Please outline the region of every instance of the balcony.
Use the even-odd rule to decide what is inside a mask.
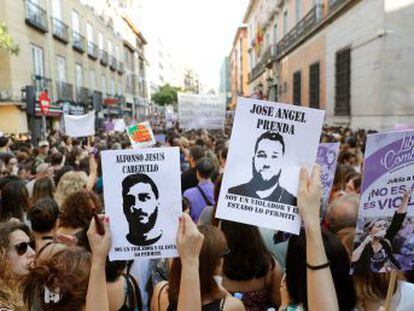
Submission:
[[[77,87],[76,90],[76,102],[79,104],[87,105],[89,101],[89,92],[88,88],[82,87]]]
[[[75,31],[72,31],[72,48],[81,53],[84,53],[85,51],[85,38],[79,33]]]
[[[25,0],[25,22],[43,33],[44,33],[48,32],[47,11],[42,8],[38,5],[34,3],[29,0]]]
[[[263,54],[262,58],[262,62],[266,67],[270,65],[271,63],[277,59],[277,45],[270,45],[265,51]]]
[[[114,56],[110,56],[110,64],[109,66],[112,71],[116,71],[117,69],[117,61],[115,57]]]
[[[278,59],[287,53],[292,48],[302,40],[306,35],[310,33],[322,18],[322,5],[318,4],[313,7],[295,26],[295,27],[288,32],[276,46],[277,56]]]
[[[117,67],[118,73],[122,75],[123,74],[125,70],[124,67],[124,63],[121,61],[119,61],[118,64],[118,69]]]
[[[32,78],[32,84],[35,90],[35,92],[40,92],[46,90],[51,94],[51,79],[38,75],[33,75]]]
[[[57,98],[58,100],[65,101],[72,101],[73,99],[73,88],[72,84],[67,83],[63,82],[56,82]]]
[[[349,2],[349,0],[328,0],[328,12],[332,12],[333,11],[337,8],[343,4],[347,2]]]
[[[98,59],[98,49],[97,45],[90,41],[88,43],[88,55],[91,59],[96,60]]]
[[[108,53],[105,51],[101,49],[99,51],[99,57],[101,65],[106,66],[108,65]]]
[[[69,42],[68,26],[64,23],[58,19],[54,17],[51,18],[52,21],[53,37],[62,42],[66,44],[67,43]]]

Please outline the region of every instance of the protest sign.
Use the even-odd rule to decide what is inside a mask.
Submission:
[[[111,260],[127,260],[141,258],[152,258],[173,257],[177,256],[175,241],[178,224],[178,218],[181,214],[180,164],[178,147],[171,147],[167,148],[145,149],[139,151],[135,150],[118,150],[102,151],[102,158],[104,195],[106,211],[111,220],[110,224],[112,236],[112,244],[109,255]]]
[[[336,143],[320,143],[318,149],[316,161],[321,167],[321,174],[322,196],[322,207],[321,212],[322,216],[324,216],[326,208],[329,198],[330,191],[333,184],[339,151],[340,143],[338,142]]]
[[[150,125],[148,121],[145,121],[129,127],[127,128],[127,132],[133,148],[136,149],[148,147],[153,145],[156,143],[153,132]]]
[[[296,205],[296,198],[298,187],[300,166],[304,165],[311,168],[315,161],[324,115],[324,111],[277,103],[273,103],[252,99],[240,98],[237,105],[232,133],[216,216],[223,219],[275,229],[298,234],[301,222]]]
[[[123,132],[125,130],[126,126],[124,119],[115,119],[114,122],[114,131],[121,132]]]
[[[368,135],[365,152],[364,171],[356,230],[352,268],[351,272],[357,273],[378,272],[387,272],[395,270],[414,270],[414,203],[412,197],[409,198],[408,206],[402,205],[404,192],[413,188],[414,180],[414,130],[402,132],[390,132]]]
[[[95,111],[90,111],[89,113],[82,115],[64,115],[65,130],[65,134],[71,137],[82,137],[91,136],[95,134]]]
[[[226,109],[224,100],[220,99],[214,95],[208,95],[192,94],[178,93],[178,119],[181,128],[190,129],[223,129],[225,120],[225,113]]]

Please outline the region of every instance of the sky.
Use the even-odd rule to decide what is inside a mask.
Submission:
[[[142,19],[139,23],[142,27],[144,36],[149,37],[156,35],[161,39],[166,50],[170,51],[173,61],[185,66],[191,66],[200,76],[201,81],[205,85],[207,90],[212,88],[217,90],[219,83],[221,65],[225,56],[229,55],[238,26],[242,24],[243,16],[248,4],[249,0],[141,0],[142,9]]]

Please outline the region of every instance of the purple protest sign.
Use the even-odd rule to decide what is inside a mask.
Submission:
[[[371,135],[367,137],[364,165],[364,171],[355,240],[355,247],[352,258],[352,272],[356,273],[377,272],[388,272],[394,270],[405,271],[414,269],[414,210],[414,202],[412,197],[410,196],[407,204],[403,204],[403,194],[413,188],[414,180],[414,130],[408,131],[388,132]]]
[[[328,201],[330,192],[333,182],[335,175],[335,171],[337,163],[337,159],[339,151],[340,143],[339,142],[335,143],[320,143],[318,149],[316,161],[321,167],[321,173],[322,197],[322,215],[324,215]]]

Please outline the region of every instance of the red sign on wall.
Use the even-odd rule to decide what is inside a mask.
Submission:
[[[40,105],[40,108],[43,114],[46,115],[49,113],[50,109],[50,104],[51,100],[50,100],[47,90],[40,92],[38,100]]]

